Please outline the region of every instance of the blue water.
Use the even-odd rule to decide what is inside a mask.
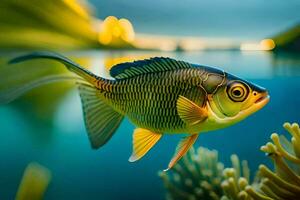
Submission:
[[[166,167],[181,136],[166,135],[142,160],[132,164],[127,161],[131,153],[131,137],[134,127],[126,119],[111,140],[102,148],[96,151],[91,149],[84,126],[79,96],[75,89],[71,89],[62,96],[56,96],[60,99],[54,110],[46,111],[32,109],[39,100],[40,96],[36,94],[1,107],[0,109],[0,199],[13,199],[24,169],[30,161],[36,161],[51,170],[53,178],[47,191],[45,199],[103,199],[107,200],[120,199],[138,200],[143,199],[164,199],[164,188],[157,172]],[[93,51],[91,52],[67,52],[66,55],[87,60],[92,71],[101,74],[106,73],[103,67],[104,60],[112,57],[125,56],[160,55],[169,56],[191,62],[220,67],[229,72],[247,79],[268,89],[271,97],[270,103],[264,108],[240,123],[226,129],[207,133],[200,136],[195,146],[201,145],[209,148],[218,150],[222,161],[229,167],[229,156],[235,152],[242,159],[248,160],[253,174],[260,163],[270,164],[269,160],[258,148],[269,141],[270,134],[274,132],[284,133],[282,126],[285,121],[294,122],[300,122],[300,114],[299,110],[300,100],[300,57],[296,54],[275,54],[268,52],[211,51],[188,53],[134,52],[109,52]],[[0,56],[6,58],[13,56],[13,53]],[[54,96],[56,91],[52,91]]]

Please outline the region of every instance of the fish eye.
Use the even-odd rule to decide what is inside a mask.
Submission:
[[[249,91],[248,87],[243,83],[241,82],[231,82],[227,87],[227,93],[230,99],[235,102],[241,102],[245,100],[247,98]]]

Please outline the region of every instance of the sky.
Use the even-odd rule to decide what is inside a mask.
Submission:
[[[181,36],[216,37],[225,38],[259,39],[273,36],[282,31],[300,22],[300,0],[205,0],[187,0],[181,1],[167,0],[92,0],[90,2],[95,6],[97,16],[103,19],[109,15],[113,15],[122,18],[128,18],[133,24],[137,33],[145,33]]]

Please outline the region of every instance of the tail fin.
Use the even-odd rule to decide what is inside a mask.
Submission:
[[[52,59],[60,62],[66,66],[69,70],[75,73],[89,82],[93,84],[94,81],[100,78],[94,74],[80,66],[80,65],[61,55],[51,52],[34,52],[29,54],[18,57],[15,58],[9,61],[9,64],[13,64],[29,60],[34,59],[44,58],[48,59]]]
[[[100,98],[100,94],[97,88],[90,85],[82,83],[78,83],[78,87],[81,99],[84,117],[85,124],[88,134],[91,145],[94,150],[104,145],[113,135],[121,123],[123,116],[108,105]]]
[[[75,73],[81,77],[77,79],[78,87],[81,98],[84,116],[84,120],[92,148],[96,149],[104,145],[113,135],[119,126],[123,118],[123,116],[108,105],[101,99],[100,95],[99,90],[95,85],[95,83],[99,84],[100,82],[104,83],[106,80],[100,77],[99,77],[70,60],[60,55],[54,53],[44,52],[35,52],[30,54],[22,56],[13,59],[8,63],[12,64],[34,59],[42,58],[51,59],[58,61],[65,65],[69,70]],[[33,88],[42,84],[60,80],[60,77],[47,77],[33,82],[21,88],[10,93],[6,92],[1,95],[0,91],[0,104],[2,96],[3,101],[9,101],[14,98]],[[8,94],[10,95],[3,95]]]

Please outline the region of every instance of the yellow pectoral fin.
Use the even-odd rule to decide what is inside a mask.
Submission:
[[[152,132],[149,130],[141,128],[136,128],[133,134],[133,149],[131,157],[129,159],[130,162],[133,162],[138,160],[144,156],[159,140],[161,138],[162,134],[160,134]]]
[[[207,111],[206,109],[199,106],[190,100],[180,95],[177,101],[177,110],[180,117],[184,122],[190,125],[193,125],[198,123],[206,119],[208,115]]]
[[[163,170],[166,171],[172,168],[186,153],[191,147],[194,144],[198,137],[198,134],[195,134],[188,137],[183,138],[179,143],[177,146],[175,153],[169,164],[167,169]]]

